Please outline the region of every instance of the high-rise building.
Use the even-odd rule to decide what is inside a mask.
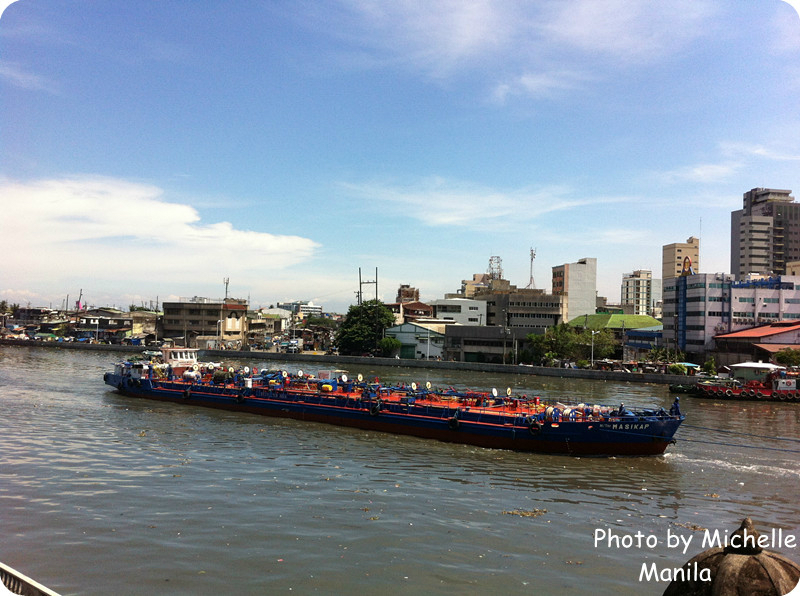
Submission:
[[[795,203],[790,190],[782,190],[762,188],[755,188],[743,194],[743,209],[731,212],[731,272],[738,279],[743,279],[749,274],[772,275],[785,275],[787,262],[800,260],[800,204]]]
[[[660,280],[653,280],[651,270],[637,270],[623,276],[621,291],[621,306],[633,306],[632,313],[638,315],[646,315],[653,316],[653,313],[656,301],[660,298]]]
[[[662,279],[666,285],[667,280],[692,272],[699,273],[699,248],[700,242],[699,238],[692,236],[684,243],[675,243],[662,246]]]
[[[595,314],[597,293],[596,287],[597,271],[597,260],[593,258],[583,258],[576,262],[552,267],[552,292],[554,296],[564,296],[564,314],[563,319],[566,323],[579,316]]]

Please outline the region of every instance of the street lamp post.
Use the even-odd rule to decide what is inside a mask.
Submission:
[[[601,332],[599,331],[591,331],[591,367],[593,370],[594,360],[594,336],[599,333]]]
[[[430,329],[428,329],[427,332],[427,352],[426,359],[430,361]]]
[[[508,315],[507,310],[503,309],[503,325],[501,331],[503,335],[503,348],[502,361],[504,365],[506,362],[506,346],[507,336],[510,331],[508,328]]]

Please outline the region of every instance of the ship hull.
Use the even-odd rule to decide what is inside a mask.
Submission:
[[[457,406],[427,405],[410,400],[396,401],[378,400],[373,396],[366,398],[357,393],[337,394],[264,387],[249,388],[194,385],[178,381],[135,380],[107,372],[105,382],[127,396],[269,416],[329,424],[483,447],[538,453],[595,456],[628,455],[632,456],[657,455],[665,451],[682,421],[681,417],[635,416],[616,419],[549,422],[532,421],[530,417],[505,408],[501,411],[484,408],[465,408]]]

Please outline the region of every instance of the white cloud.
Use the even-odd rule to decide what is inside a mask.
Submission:
[[[0,78],[12,85],[23,89],[43,91],[54,94],[59,93],[54,83],[38,75],[26,71],[19,66],[14,64],[5,63],[0,65]]]
[[[554,71],[550,72],[527,72],[497,84],[491,95],[493,100],[497,103],[503,103],[511,96],[525,96],[535,98],[545,98],[559,96],[561,92],[580,88],[583,84],[591,78],[589,75],[575,71]]]
[[[663,181],[669,183],[677,183],[686,182],[706,184],[711,184],[729,181],[734,176],[741,170],[743,164],[736,162],[729,162],[725,163],[704,163],[686,166],[663,173],[658,176]]]
[[[800,153],[794,153],[776,149],[772,147],[768,147],[758,144],[736,143],[721,143],[720,148],[723,153],[729,155],[762,158],[773,161],[800,161]]]
[[[654,178],[663,183],[670,184],[684,183],[715,184],[730,182],[739,182],[738,177],[749,172],[757,167],[762,167],[767,162],[800,162],[800,154],[790,149],[774,147],[769,147],[764,145],[744,142],[722,142],[718,144],[719,161],[704,162],[688,165],[671,170],[655,174]]]
[[[230,275],[239,279],[265,276],[310,258],[318,245],[308,238],[237,229],[227,222],[204,223],[195,209],[189,205],[168,202],[158,187],[110,178],[84,177],[20,182],[0,181],[0,194],[6,207],[4,232],[0,238],[0,249],[5,256],[5,284],[14,287],[43,287],[72,280],[88,280],[125,285],[127,292],[136,292],[136,286],[207,284],[209,279]]]
[[[643,63],[673,54],[698,37],[708,34],[713,11],[710,2],[699,0],[675,0],[665,3],[659,3],[648,0],[607,0],[600,2],[593,0],[573,0],[565,3],[558,0],[545,4],[542,26],[543,36],[566,47],[592,55],[601,54],[612,57],[619,62]]]
[[[479,0],[466,3],[456,0],[428,3],[411,0],[399,0],[389,3],[372,0],[344,0],[340,4],[344,11],[317,14],[315,18],[327,31],[344,38],[352,45],[372,54],[378,62],[409,63],[435,76],[443,76],[467,61],[502,47],[513,34],[514,25],[512,3],[493,2],[486,0]],[[336,23],[332,28],[332,18]]]
[[[577,208],[581,206],[623,202],[629,199],[617,197],[586,197],[578,199],[570,196],[571,190],[565,187],[547,187],[535,190],[530,189],[508,190],[494,189],[466,182],[451,181],[437,176],[412,185],[401,186],[383,183],[341,184],[346,192],[355,197],[370,202],[379,201],[390,206],[400,216],[412,217],[429,226],[457,226],[479,229],[491,225],[512,225],[522,221],[530,221],[549,213]]]
[[[461,76],[466,72],[479,71],[496,77],[497,73],[508,73],[494,91],[496,97],[503,96],[505,84],[521,91],[527,85],[534,94],[542,89],[568,88],[596,70],[576,76],[588,58],[593,62],[599,59],[611,60],[616,69],[622,64],[647,64],[678,52],[698,38],[713,32],[712,3],[705,0],[677,0],[667,3],[655,3],[650,0],[569,0],[545,0],[535,3],[510,0],[478,0],[467,2],[448,0],[433,3],[416,0],[399,0],[387,3],[376,0],[341,0],[336,8],[311,5],[304,14],[307,22],[344,41],[348,48],[341,53],[358,65],[404,65],[434,78]]]

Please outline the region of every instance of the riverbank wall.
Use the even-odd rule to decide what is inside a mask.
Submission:
[[[354,370],[358,367],[394,367],[485,372],[508,374],[583,379],[605,381],[663,384],[687,384],[694,383],[699,379],[690,376],[650,373],[631,373],[627,372],[488,363],[416,360],[391,358],[330,355],[311,353],[290,354],[262,351],[200,350],[201,360],[223,361],[232,359],[243,360],[275,361],[296,363],[299,369],[306,363],[322,363],[337,368],[348,368]],[[8,345],[29,348],[60,349],[130,353],[140,353],[148,349],[142,346],[129,346],[102,344],[91,344],[80,342],[51,342],[16,340],[0,340],[0,346]]]

